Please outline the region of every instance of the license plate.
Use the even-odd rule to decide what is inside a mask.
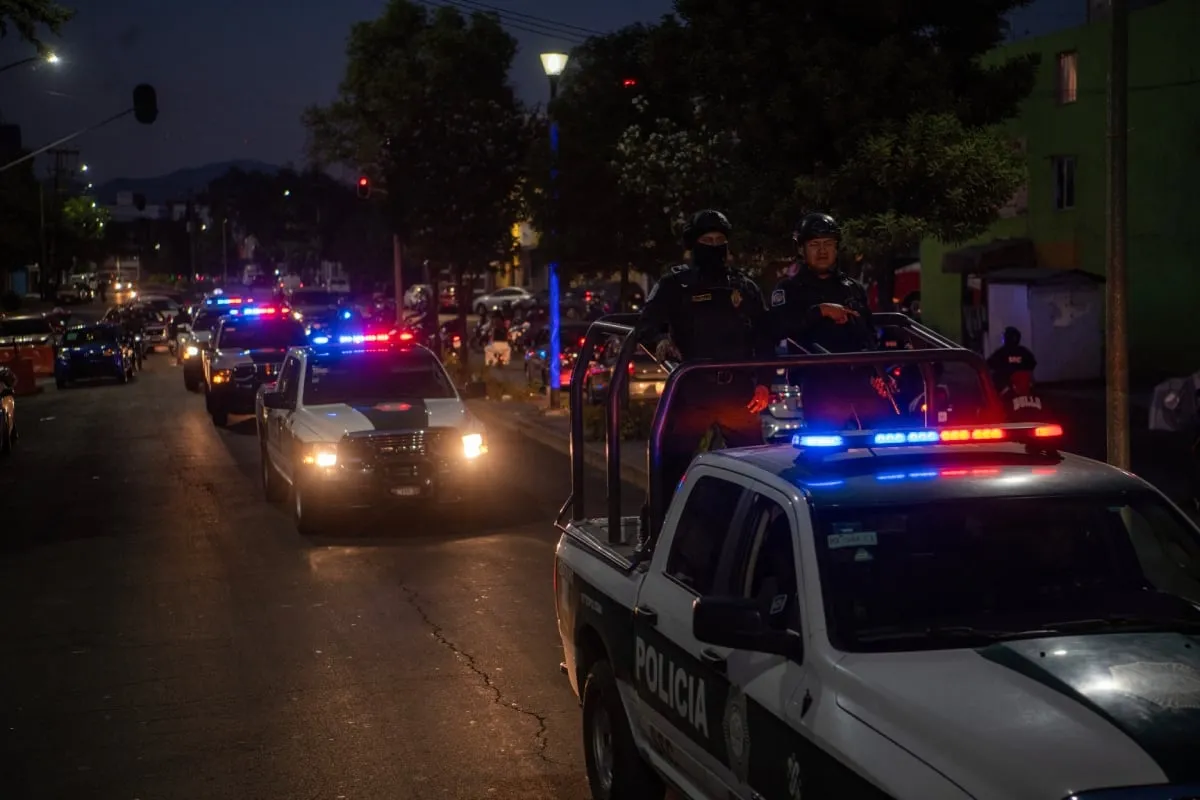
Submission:
[[[421,488],[413,486],[406,486],[404,487],[396,487],[391,490],[391,493],[396,496],[405,497],[410,497],[419,496],[421,493]]]

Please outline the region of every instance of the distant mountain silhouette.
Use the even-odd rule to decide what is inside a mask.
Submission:
[[[119,192],[128,191],[145,195],[148,204],[185,200],[189,192],[198,193],[203,191],[210,182],[235,168],[248,172],[257,171],[273,174],[279,171],[281,167],[256,160],[234,160],[192,168],[181,169],[166,175],[148,178],[116,178],[100,185],[95,189],[98,202],[102,204],[114,204]]]

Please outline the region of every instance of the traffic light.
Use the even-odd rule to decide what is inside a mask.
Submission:
[[[146,124],[154,123],[158,115],[157,97],[155,89],[150,84],[140,84],[133,90],[133,104],[134,116],[139,123]]]
[[[627,78],[623,80],[622,84],[624,88],[634,88],[637,86],[638,82],[635,78]]]
[[[362,176],[358,179],[357,188],[357,194],[360,199],[369,199],[371,192],[370,183],[367,176]]]

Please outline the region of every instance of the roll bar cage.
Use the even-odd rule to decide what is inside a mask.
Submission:
[[[680,381],[693,373],[741,370],[769,367],[784,369],[820,366],[892,366],[900,364],[918,364],[925,384],[926,419],[937,419],[935,379],[932,362],[962,363],[972,368],[980,379],[986,410],[1000,420],[1005,416],[984,358],[898,312],[882,312],[871,315],[875,326],[903,328],[918,347],[914,349],[846,353],[812,352],[770,359],[729,362],[695,361],[672,366],[649,356],[669,372],[655,412],[647,454],[647,505],[643,512],[640,540],[644,550],[651,550],[663,523],[672,492],[660,479],[663,438]],[[574,365],[569,392],[571,413],[570,422],[571,494],[558,513],[558,524],[585,519],[585,450],[583,408],[587,372],[602,338],[613,336],[623,337],[622,345],[613,363],[606,405],[607,526],[610,544],[622,544],[621,419],[627,401],[628,367],[641,344],[632,337],[641,315],[625,313],[606,316],[592,322]]]

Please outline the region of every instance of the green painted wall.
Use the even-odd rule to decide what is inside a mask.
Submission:
[[[1168,0],[1131,14],[1130,39],[1128,257],[1132,371],[1143,375],[1200,370],[1200,1]],[[999,58],[1031,52],[1043,55],[1036,86],[1011,127],[1015,135],[1025,139],[1029,168],[1028,213],[997,222],[989,234],[967,245],[1008,237],[1027,237],[1035,241],[1042,267],[1075,267],[1099,274],[1105,273],[1106,95],[1109,26],[1102,22],[1008,45],[994,54]],[[958,276],[942,273],[942,255],[953,247],[929,240],[921,247],[923,315],[932,326],[956,338],[962,329]],[[1077,159],[1076,208],[1063,211],[1054,209],[1055,185],[1051,158],[1071,155]],[[1078,51],[1078,102],[1066,105],[1056,102],[1057,54]]]

